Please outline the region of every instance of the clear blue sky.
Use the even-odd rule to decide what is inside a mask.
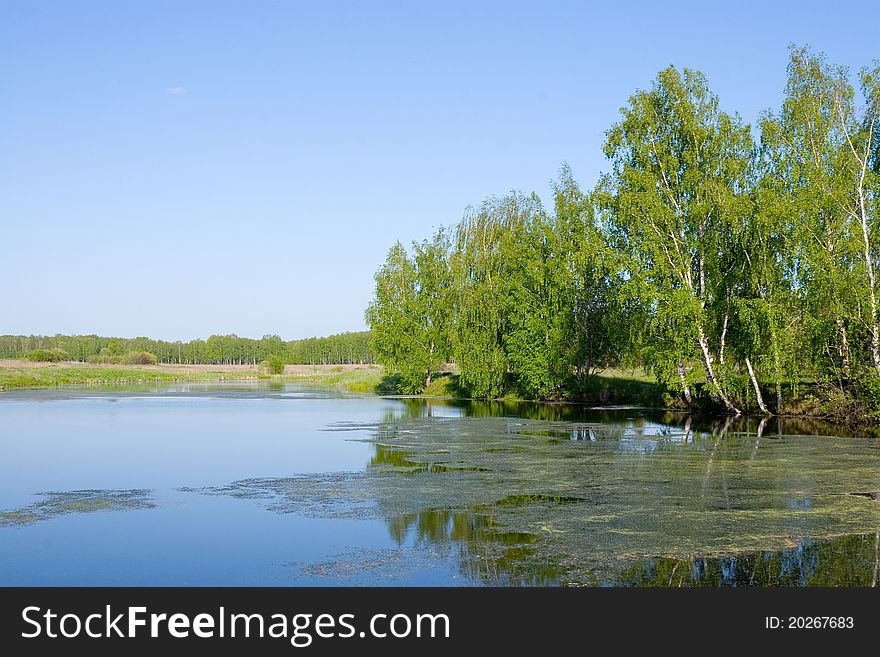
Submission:
[[[426,238],[435,226],[457,222],[466,206],[515,188],[546,195],[561,162],[569,162],[582,186],[591,187],[604,166],[601,139],[629,95],[670,63],[704,70],[727,111],[739,111],[748,122],[782,100],[788,42],[807,43],[853,70],[879,56],[880,4],[865,2],[601,2],[260,2],[2,1],[0,10],[0,333],[88,333],[182,339],[232,332],[251,338],[274,332],[287,339],[361,328],[374,274],[393,241]]]

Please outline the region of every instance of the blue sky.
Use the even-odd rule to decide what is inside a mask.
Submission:
[[[374,273],[393,241],[420,239],[460,218],[466,206],[515,188],[548,198],[549,182],[566,160],[583,186],[591,187],[604,167],[601,140],[629,95],[669,63],[705,71],[725,110],[739,111],[748,122],[781,102],[789,42],[806,43],[854,70],[880,56],[876,38],[880,5],[870,3],[750,2],[709,3],[423,2],[24,2],[5,0],[0,5],[0,333],[79,333],[183,339],[232,332],[251,338],[274,332],[287,339],[361,329]]]

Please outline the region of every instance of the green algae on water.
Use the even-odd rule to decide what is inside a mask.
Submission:
[[[28,506],[10,511],[0,511],[0,526],[22,526],[64,515],[99,512],[100,511],[120,511],[155,508],[150,490],[129,489],[127,490],[81,490],[61,492],[49,492],[37,493],[42,499]]]
[[[880,443],[865,437],[763,433],[758,424],[719,418],[700,423],[687,419],[658,421],[631,411],[611,423],[482,416],[443,417],[403,416],[357,429],[370,432],[374,454],[364,471],[242,481],[201,492],[257,499],[272,511],[332,518],[382,518],[398,545],[412,544],[454,555],[464,576],[476,581],[507,584],[574,584],[697,585],[726,583],[764,585],[865,580],[877,558],[868,545],[880,528],[880,502],[872,492],[880,489]],[[816,560],[837,560],[851,548],[860,574],[834,574]]]

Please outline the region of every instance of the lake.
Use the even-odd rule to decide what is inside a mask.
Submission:
[[[15,391],[0,394],[0,585],[306,585],[869,586],[877,582],[880,546],[880,442],[831,427],[791,421],[694,417],[636,409],[592,410],[576,406],[463,402],[361,396],[301,386],[238,382],[233,384]]]

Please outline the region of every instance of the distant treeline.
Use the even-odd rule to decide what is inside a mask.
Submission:
[[[865,412],[875,412],[880,394],[880,219],[880,63],[860,71],[860,95],[846,71],[805,48],[792,48],[784,101],[779,109],[765,112],[755,128],[723,110],[701,72],[671,67],[661,71],[648,89],[635,91],[607,132],[603,150],[610,167],[591,189],[581,189],[566,166],[555,183],[551,209],[535,195],[512,194],[468,211],[462,221],[409,248],[396,243],[375,278],[375,296],[366,313],[378,361],[400,374],[406,390],[425,390],[439,365],[453,360],[460,368],[459,386],[470,396],[492,398],[511,392],[533,398],[588,397],[598,371],[623,364],[645,368],[684,403],[710,399],[730,413],[757,406],[764,413],[786,413],[785,398],[806,400],[803,389],[836,390],[841,398],[867,401]]]
[[[145,353],[154,355],[159,363],[174,364],[256,364],[277,356],[292,364],[326,364],[373,363],[374,358],[369,345],[370,337],[367,331],[288,341],[284,341],[278,335],[268,335],[258,339],[245,338],[234,335],[213,335],[206,340],[198,339],[185,342],[172,342],[141,337],[132,338],[103,337],[95,335],[16,336],[12,335],[0,335],[0,358],[24,358],[33,353],[53,352],[61,357],[50,360],[70,360],[84,362],[125,362],[132,354]],[[35,358],[40,361],[51,358]]]

